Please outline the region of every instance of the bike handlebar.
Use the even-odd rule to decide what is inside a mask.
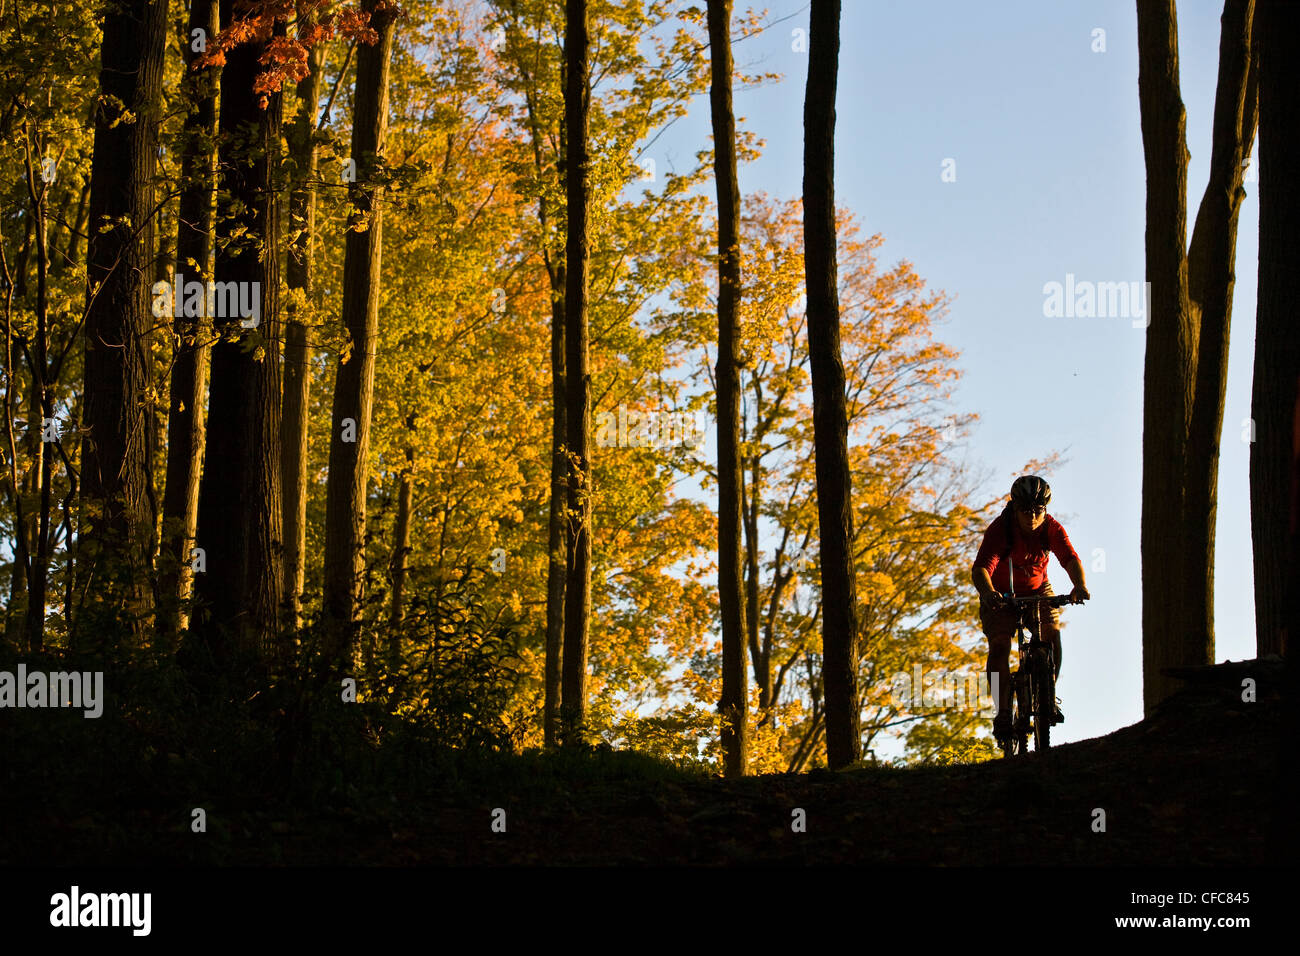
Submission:
[[[1046,604],[1051,607],[1062,607],[1069,604],[1083,603],[1086,599],[1073,600],[1070,595],[1044,595],[1025,597],[1013,596],[1009,594],[1001,594],[1001,598],[1007,603],[1013,606],[1030,606],[1036,604]]]

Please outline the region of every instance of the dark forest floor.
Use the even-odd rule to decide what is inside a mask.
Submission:
[[[483,783],[461,778],[454,787],[396,786],[362,799],[308,807],[277,801],[272,795],[206,800],[169,787],[145,793],[114,786],[45,805],[30,792],[17,807],[14,792],[0,793],[0,864],[438,865],[567,864],[607,865],[862,864],[978,865],[1033,864],[1273,865],[1291,862],[1292,791],[1283,789],[1280,758],[1294,759],[1278,672],[1259,679],[1258,702],[1243,703],[1237,664],[1211,669],[1147,719],[1101,738],[1063,745],[1042,754],[969,766],[770,775],[731,782],[676,773],[627,771],[626,754],[592,755],[600,767],[566,775],[562,768],[539,774],[537,758],[507,758]],[[205,806],[208,832],[190,832],[191,806]],[[505,832],[492,832],[493,809],[505,810]],[[806,832],[791,832],[796,807],[806,814]],[[1105,811],[1105,832],[1094,830],[1097,809]]]

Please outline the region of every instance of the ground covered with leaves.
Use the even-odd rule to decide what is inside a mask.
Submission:
[[[284,700],[254,701],[186,723],[183,703],[164,701],[152,712],[122,712],[105,725],[72,712],[8,710],[0,714],[0,865],[141,864],[186,865],[402,865],[1063,864],[1268,865],[1290,861],[1294,794],[1283,786],[1282,764],[1294,750],[1279,667],[1261,673],[1255,702],[1241,701],[1240,663],[1208,670],[1146,720],[1108,735],[1013,759],[970,765],[907,769],[877,767],[725,780],[687,773],[637,754],[598,749],[576,754],[486,755],[440,751],[417,736],[385,729],[378,747],[371,715],[322,730]],[[194,832],[195,809],[202,809],[206,830]]]

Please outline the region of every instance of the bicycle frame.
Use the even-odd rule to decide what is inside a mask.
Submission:
[[[1041,606],[1060,607],[1072,602],[1068,595],[1039,595],[1023,598],[1005,594],[1004,597],[1017,611],[1015,628],[1018,650],[1017,666],[1011,677],[1011,698],[1012,720],[1010,737],[1003,744],[1004,756],[1010,757],[1017,753],[1026,753],[1031,731],[1035,742],[1035,752],[1050,748],[1050,731],[1055,711],[1055,664],[1052,644],[1041,639],[1042,619]],[[1029,615],[1032,607],[1032,621]]]

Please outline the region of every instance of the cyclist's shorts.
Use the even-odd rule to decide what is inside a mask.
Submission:
[[[1009,606],[993,610],[981,597],[980,608],[980,619],[984,634],[989,638],[1002,637],[1009,637],[1014,634],[1017,615],[1015,610]],[[1039,610],[1043,620],[1050,619],[1053,624],[1059,627],[1061,609],[1042,607]],[[1022,597],[1054,594],[1049,582],[1045,582],[1040,588],[1016,596]],[[1030,631],[1034,631],[1031,623]]]

